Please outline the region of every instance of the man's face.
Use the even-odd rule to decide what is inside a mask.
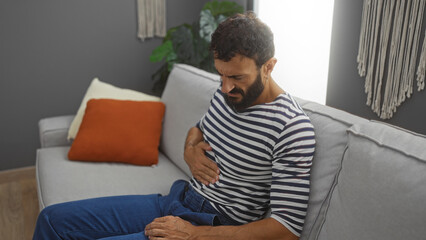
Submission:
[[[256,101],[262,93],[264,89],[264,84],[263,84],[260,72],[256,65],[254,60],[237,54],[234,58],[227,62],[215,59],[215,66],[222,80],[222,92],[226,102],[234,111],[239,112],[255,104]]]

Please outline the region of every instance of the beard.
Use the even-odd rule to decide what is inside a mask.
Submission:
[[[260,96],[264,89],[264,85],[262,81],[260,73],[259,73],[256,78],[255,82],[251,85],[248,88],[246,92],[239,88],[235,87],[230,93],[234,94],[237,93],[241,94],[242,98],[239,102],[234,98],[233,97],[229,97],[227,94],[223,94],[225,101],[230,108],[235,112],[241,112],[253,105],[253,104],[259,96]]]

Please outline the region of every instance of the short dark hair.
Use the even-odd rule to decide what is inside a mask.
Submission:
[[[209,50],[213,52],[214,58],[222,60],[226,62],[231,60],[236,54],[239,54],[254,60],[259,68],[267,61],[274,56],[275,48],[273,38],[273,34],[269,27],[257,18],[254,12],[248,12],[244,14],[237,14],[220,23],[216,30],[212,35],[212,39]]]

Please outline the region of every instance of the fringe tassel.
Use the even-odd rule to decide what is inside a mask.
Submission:
[[[421,55],[417,72],[417,81],[418,91],[420,91],[424,89],[425,85],[426,66],[426,32],[425,35],[423,43]]]
[[[367,103],[380,118],[385,119],[391,118],[399,105],[412,95],[415,76],[415,66],[419,47],[421,31],[423,31],[422,24],[426,0],[364,0],[361,26],[359,47],[357,59],[359,76],[365,77],[365,91],[367,95]],[[423,44],[421,58],[417,72],[417,83],[419,91],[424,89],[424,84],[426,64],[426,38]]]

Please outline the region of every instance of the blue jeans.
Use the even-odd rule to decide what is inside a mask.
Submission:
[[[170,192],[166,197],[159,194],[119,196],[98,198],[64,203],[48,206],[39,214],[33,238],[34,240],[69,239],[146,239],[144,232],[145,226],[150,223],[156,218],[171,215],[180,217],[190,222],[195,225],[234,225],[238,224],[215,210],[208,201],[200,195],[191,187],[187,181],[178,180],[171,187]]]

